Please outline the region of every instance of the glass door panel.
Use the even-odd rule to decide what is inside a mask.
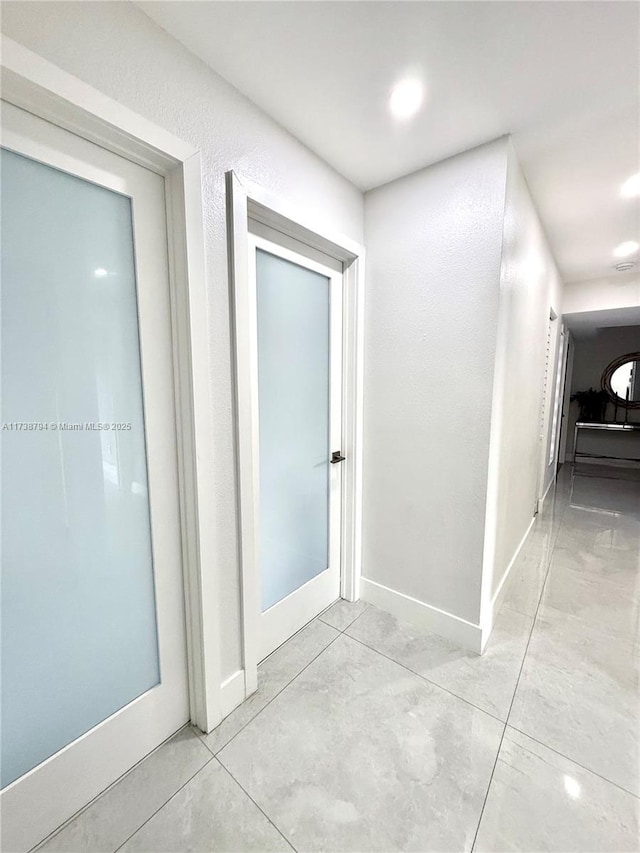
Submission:
[[[259,555],[263,611],[264,612],[329,567],[329,481],[330,345],[330,279],[326,276],[258,248],[256,258],[260,484]]]
[[[131,203],[128,197],[10,151],[2,149],[2,609],[2,782],[5,786],[157,684],[160,680],[150,527]]]

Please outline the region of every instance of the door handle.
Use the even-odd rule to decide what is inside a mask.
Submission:
[[[342,455],[340,451],[334,451],[332,454],[330,462],[332,463],[330,464],[335,464],[344,461],[346,457]]]

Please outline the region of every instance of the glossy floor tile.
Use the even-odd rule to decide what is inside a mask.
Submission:
[[[192,729],[183,729],[139,764],[70,822],[39,849],[51,853],[110,853],[119,847],[181,788],[190,779],[211,760],[212,756]]]
[[[589,553],[605,559],[610,558],[636,564],[640,547],[640,528],[629,527],[619,523],[611,522],[607,524],[593,524],[590,518],[586,523],[582,518],[578,521],[574,520],[572,524],[564,526],[559,533],[556,546],[560,552],[568,552]]]
[[[186,785],[121,848],[121,853],[210,853],[210,851],[270,853],[285,853],[292,849],[281,834],[215,758]]]
[[[343,634],[219,754],[220,760],[299,851],[470,850],[503,728],[499,721],[422,679]]]
[[[317,619],[307,625],[292,638],[272,653],[258,668],[258,691],[236,709],[211,733],[203,737],[203,741],[214,754],[226,744],[320,653],[340,634],[337,630]]]
[[[578,620],[596,631],[619,637],[632,643],[637,636],[640,623],[640,593],[639,578],[632,579],[632,573],[625,575],[600,576],[553,563],[541,601],[541,617],[564,614],[568,623]]]
[[[609,635],[551,608],[542,608],[536,621],[509,719],[509,724],[560,752],[569,758],[634,793],[640,794],[640,695],[639,684],[640,658],[638,644]]]
[[[513,610],[533,618],[537,610],[551,559],[551,554],[542,557],[524,554],[516,562],[512,569],[513,577],[510,581],[503,603],[503,609]]]
[[[640,609],[637,592],[640,575],[639,550],[634,550],[640,516],[640,481],[577,476],[572,481],[569,501],[556,542],[508,723],[577,763],[635,794],[640,794]]]
[[[640,556],[630,555],[627,559],[619,554],[603,553],[598,554],[580,546],[571,547],[555,547],[553,554],[553,565],[562,566],[587,574],[591,574],[601,578],[615,580],[627,586],[629,590],[637,592],[640,587]]]
[[[342,632],[344,631],[367,609],[368,605],[364,601],[350,602],[341,599],[336,602],[318,617],[320,620]]]
[[[496,624],[482,656],[466,651],[452,641],[400,622],[389,614],[370,606],[347,630],[347,634],[470,703],[502,720],[506,720],[533,622],[530,617],[513,611],[503,610],[496,619]]]
[[[483,657],[468,653],[449,641],[405,624],[366,603],[336,602],[259,665],[259,690],[206,737],[184,729],[130,772],[42,846],[42,850],[72,853],[192,853],[296,850],[323,853],[383,851],[436,851],[596,853],[639,850],[640,774],[640,477],[616,478],[616,471],[576,471],[563,467],[514,565],[500,613]]]
[[[638,850],[639,832],[639,804],[636,798],[539,743],[508,728],[504,737],[485,806],[474,850],[478,853],[493,853],[497,851],[556,851],[560,853],[587,853],[591,851],[609,851],[613,853]]]

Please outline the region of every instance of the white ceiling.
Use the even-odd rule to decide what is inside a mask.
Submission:
[[[569,282],[612,274],[612,249],[621,242],[640,238],[640,201],[619,198],[620,183],[640,169],[640,6],[634,2],[481,2],[271,2],[138,2],[148,15],[357,186],[366,190],[510,132],[563,276]],[[426,107],[412,120],[402,125],[390,117],[387,104],[391,86],[406,75],[422,77],[427,87]]]

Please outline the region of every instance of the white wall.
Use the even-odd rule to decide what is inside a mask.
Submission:
[[[616,358],[630,352],[640,351],[640,326],[627,326],[600,329],[588,336],[583,334],[575,339],[574,363],[571,387],[571,394],[590,388],[600,389],[602,373],[611,362]],[[637,436],[619,436],[582,432],[579,441],[579,450],[583,452],[640,458],[640,443]],[[570,406],[567,422],[567,436],[566,459],[571,461],[573,452],[575,423],[579,413],[578,403],[574,401]],[[640,422],[640,409],[630,409],[628,421]],[[610,403],[607,410],[607,419],[614,419],[614,405]],[[624,409],[618,408],[618,420],[624,420]]]
[[[367,249],[363,543],[363,577],[414,600],[413,611],[423,613],[426,625],[435,608],[478,625],[486,492],[507,157],[507,140],[501,139],[369,192],[365,197],[365,234]],[[385,593],[384,604],[390,608],[399,602],[397,595]],[[372,595],[365,580],[362,595]]]
[[[563,310],[565,314],[628,308],[640,306],[640,274],[636,273],[614,273],[608,278],[566,283],[563,298]]]
[[[209,308],[210,354],[209,366],[214,429],[212,437],[214,465],[210,475],[215,488],[216,510],[211,522],[217,544],[217,559],[223,582],[219,591],[221,605],[222,675],[224,680],[241,666],[237,532],[237,512],[232,411],[230,328],[226,244],[224,172],[232,169],[290,203],[303,214],[357,240],[362,240],[362,194],[180,45],[132,4],[119,2],[5,2],[2,8],[2,32],[202,150]]]
[[[550,310],[560,315],[562,285],[542,227],[512,145],[508,144],[508,170],[504,222],[504,239],[499,280],[500,301],[491,428],[491,442],[483,578],[483,624],[489,628],[492,618],[491,603],[532,520],[537,498],[552,478],[555,465],[549,466],[546,459],[547,432],[550,427],[560,323],[556,320],[549,361],[549,390],[541,442],[541,422],[546,350]]]

